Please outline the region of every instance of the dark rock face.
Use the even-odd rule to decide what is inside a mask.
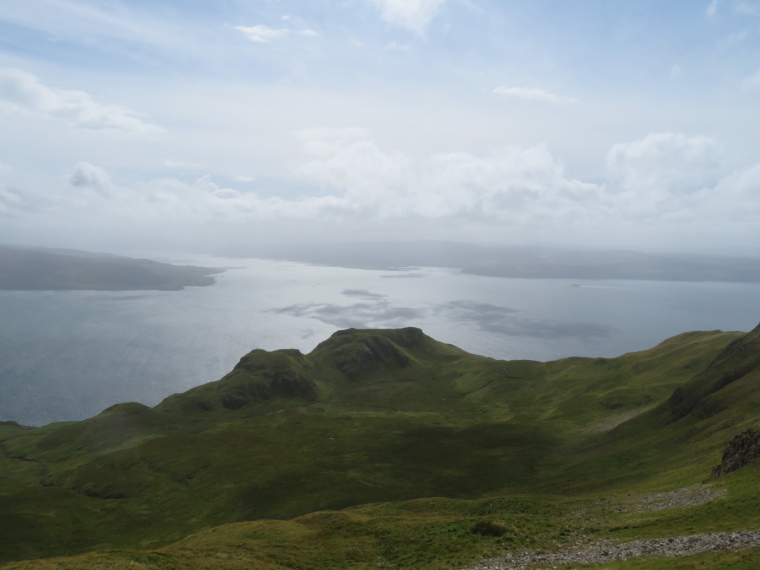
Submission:
[[[711,477],[716,478],[739,469],[753,462],[756,458],[760,457],[760,429],[757,428],[753,429],[749,429],[733,437],[729,442],[723,454],[721,462],[712,471]]]

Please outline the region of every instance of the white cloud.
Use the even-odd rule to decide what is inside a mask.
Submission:
[[[223,199],[240,198],[241,194],[238,190],[229,188],[222,188],[213,182],[211,175],[206,175],[195,181],[195,187],[204,192],[211,194],[216,197]]]
[[[435,17],[445,0],[368,0],[380,9],[383,20],[391,24],[408,29],[419,34],[422,34],[431,20]]]
[[[309,230],[328,234],[350,228],[353,235],[397,227],[399,236],[423,227],[440,235],[468,236],[467,231],[515,236],[525,241],[560,240],[567,236],[580,240],[603,236],[636,236],[654,245],[658,235],[703,237],[707,227],[713,235],[753,235],[760,222],[760,164],[727,174],[722,167],[720,146],[710,138],[671,133],[650,134],[640,140],[614,145],[607,154],[608,174],[606,182],[589,182],[573,178],[545,146],[507,146],[482,153],[440,153],[419,158],[381,148],[363,129],[320,129],[299,132],[307,158],[298,168],[303,190],[300,197],[268,197],[233,186],[221,186],[208,174],[191,183],[169,178],[118,186],[103,169],[88,163],[77,164],[64,191],[44,190],[34,202],[37,227],[90,228],[99,223],[101,232],[127,241],[135,225],[154,236],[171,234],[171,239],[192,243],[210,236],[220,243],[228,239],[233,227],[242,239],[252,232],[293,232],[308,240]],[[21,206],[19,194],[0,187],[0,210],[7,213],[12,205]]]
[[[718,8],[719,4],[719,0],[711,0],[706,10],[706,15],[711,18],[716,16]]]
[[[102,104],[96,101],[86,92],[53,88],[43,85],[36,76],[16,69],[0,69],[0,108],[10,112],[19,112],[41,117],[51,118],[65,121],[75,127],[88,130],[128,134],[148,134],[162,131],[162,129],[140,118],[137,112],[118,105]]]
[[[621,190],[640,194],[653,193],[661,195],[691,193],[713,185],[723,173],[723,155],[721,147],[713,139],[703,136],[690,137],[682,134],[666,133],[651,133],[642,139],[613,146],[607,156],[607,168],[613,180],[618,183]]]
[[[499,95],[511,98],[529,101],[554,104],[571,104],[578,103],[576,99],[565,97],[548,92],[541,89],[529,87],[511,87],[501,86],[494,89],[493,92]]]
[[[351,142],[340,136],[330,156],[323,156],[304,165],[300,170],[305,177],[337,190],[333,206],[385,219],[396,217],[427,217],[438,218],[464,216],[495,220],[518,220],[539,211],[552,217],[565,207],[573,208],[572,204],[595,198],[600,190],[597,186],[566,178],[563,166],[553,158],[546,147],[505,147],[480,156],[469,153],[450,153],[434,155],[424,160],[414,160],[400,153],[385,153],[370,139],[358,139]]]
[[[289,33],[289,29],[277,29],[262,25],[252,26],[253,27],[237,26],[235,28],[246,36],[250,40],[257,43],[269,43],[282,37],[283,37]]]
[[[256,43],[270,43],[280,39],[292,33],[308,37],[319,37],[318,33],[311,29],[299,30],[292,30],[288,28],[273,28],[262,25],[251,26],[253,27],[239,26],[234,28],[244,34],[247,39]]]

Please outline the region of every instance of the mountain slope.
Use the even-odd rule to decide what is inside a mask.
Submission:
[[[708,476],[728,432],[755,419],[756,400],[750,385],[758,369],[705,396],[703,388],[733,366],[751,366],[756,335],[715,331],[681,334],[652,349],[611,359],[572,358],[554,362],[503,361],[472,355],[409,328],[397,330],[340,330],[306,356],[295,350],[251,351],[225,378],[170,397],[153,409],[136,403],[119,404],[84,422],[54,424],[30,432],[10,425],[0,433],[0,555],[6,560],[70,554],[108,546],[153,547],[175,541],[197,530],[221,524],[269,518],[290,518],[312,512],[378,502],[440,497],[466,500],[528,493],[528,510],[535,510],[539,493],[582,493],[631,485],[673,484]],[[724,411],[702,419],[698,429],[715,434],[695,443],[688,440],[690,415],[673,421],[671,394],[679,388],[697,403],[722,395]],[[683,469],[677,460],[686,455],[703,463]],[[721,415],[737,408],[747,417],[735,422]]]

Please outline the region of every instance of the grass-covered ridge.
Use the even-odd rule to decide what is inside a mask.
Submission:
[[[336,333],[305,356],[296,350],[252,351],[225,378],[170,397],[153,409],[136,403],[119,404],[86,421],[50,425],[31,431],[13,424],[0,424],[0,557],[7,562],[98,551],[70,562],[52,560],[49,567],[127,567],[134,563],[160,568],[368,568],[383,564],[415,568],[454,568],[513,548],[556,547],[590,537],[629,539],[760,527],[758,503],[751,491],[757,471],[751,466],[710,484],[717,490],[706,503],[652,511],[640,509],[645,497],[696,485],[709,476],[728,438],[758,422],[757,384],[760,373],[760,329],[751,333],[697,332],[681,334],[651,349],[610,359],[571,358],[553,362],[503,361],[472,355],[411,328],[395,330],[349,330]],[[36,561],[7,567],[48,567],[48,562]]]

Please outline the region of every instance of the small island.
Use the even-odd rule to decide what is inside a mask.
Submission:
[[[71,250],[55,250],[0,246],[0,290],[95,290],[112,291],[145,290],[177,291],[189,286],[209,286],[215,283],[214,275],[224,270],[191,266],[179,266],[149,260]]]

